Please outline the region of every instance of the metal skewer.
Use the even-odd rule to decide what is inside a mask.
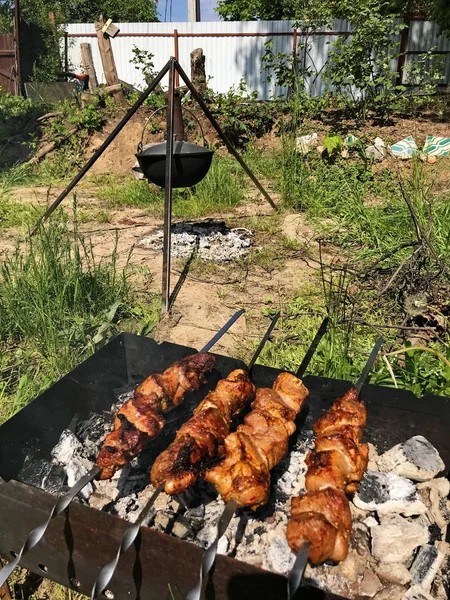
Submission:
[[[307,563],[311,546],[311,542],[305,542],[300,547],[297,553],[296,559],[288,577],[287,588],[287,599],[292,600],[296,592],[300,586]],[[357,382],[354,387],[358,391],[358,397],[366,381],[368,375],[374,363],[380,349],[384,341],[384,337],[379,337],[376,342],[372,350],[364,368]]]
[[[123,536],[122,541],[114,559],[102,568],[94,584],[91,594],[91,600],[95,600],[96,597],[106,589],[114,574],[122,554],[127,551],[134,542],[139,533],[141,524],[143,523],[154,503],[164,488],[166,482],[162,481],[144,507],[137,521],[126,530]],[[273,318],[248,366],[248,371],[250,371],[255,363],[271,334],[280,316],[280,311]],[[228,518],[227,510],[223,513],[218,526],[225,532],[232,517],[237,507],[237,504]]]
[[[95,466],[84,476],[65,494],[59,498],[52,508],[46,522],[38,526],[28,534],[18,554],[6,565],[0,571],[0,587],[5,583],[20,561],[22,556],[36,546],[44,536],[49,525],[52,520],[65,511],[71,502],[84,487],[94,480],[101,470],[99,467]],[[239,309],[227,322],[199,352],[207,352],[228,330],[245,311],[244,309]]]
[[[191,589],[186,597],[186,600],[201,600],[203,584],[215,562],[219,541],[226,531],[230,522],[239,506],[235,500],[231,499],[226,504],[218,523],[217,535],[214,541],[205,551],[202,558],[199,577],[195,586]],[[327,328],[329,319],[325,318],[321,325],[302,362],[296,374],[299,378],[303,375],[317,347]]]

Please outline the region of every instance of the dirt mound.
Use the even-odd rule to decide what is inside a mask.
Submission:
[[[133,117],[125,126],[102,155],[93,166],[91,172],[99,174],[131,174],[131,169],[136,160],[135,156],[145,125],[146,113],[137,112]],[[92,138],[86,153],[86,160],[98,149],[123,116],[122,113],[104,127],[102,132],[96,133]],[[155,143],[164,141],[164,133],[152,134],[146,131],[144,143]]]

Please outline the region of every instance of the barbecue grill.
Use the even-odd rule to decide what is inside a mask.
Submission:
[[[0,555],[11,556],[20,548],[27,533],[46,519],[56,497],[30,484],[30,468],[23,467],[48,459],[63,430],[87,418],[91,412],[109,411],[118,390],[137,384],[151,372],[161,371],[195,349],[169,343],[158,344],[153,340],[128,334],[121,334],[0,427],[0,541]],[[80,503],[72,503],[66,513],[53,520],[39,545],[23,557],[21,564],[28,569],[78,591],[89,594],[100,568],[113,557],[128,522]],[[203,550],[189,542],[143,527],[136,543],[122,558],[109,588],[108,597],[147,600],[169,598],[168,585],[183,598],[196,581]],[[447,440],[450,423],[450,398],[429,395],[421,399],[406,391],[367,385],[361,394],[367,405],[369,418],[364,438],[383,451],[417,434],[425,436],[438,450],[447,467],[450,463],[450,445]],[[286,598],[286,579],[257,567],[219,554],[211,581],[212,595],[216,600],[238,600],[252,598],[272,600]],[[155,456],[172,441],[177,429],[190,415],[192,409],[221,378],[236,368],[245,368],[241,361],[216,354],[216,366],[206,385],[174,412],[170,425],[151,446]],[[349,382],[309,376],[304,381],[310,391],[308,402],[297,423],[299,432],[308,429],[324,408],[328,408],[336,397],[349,389]],[[280,371],[256,364],[252,379],[258,387],[270,387]],[[323,592],[313,588],[299,592],[302,598],[325,598]],[[328,593],[326,598],[339,598]]]

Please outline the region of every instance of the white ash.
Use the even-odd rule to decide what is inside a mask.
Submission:
[[[224,222],[205,221],[197,223],[177,223],[172,226],[171,235],[171,254],[175,257],[186,257],[191,256],[193,252],[197,251],[200,258],[217,262],[226,262],[239,259],[247,255],[252,242],[253,232],[245,228],[228,228]],[[157,232],[140,240],[137,245],[142,248],[163,251],[163,230],[158,230]]]
[[[414,436],[405,442],[397,445],[378,457],[377,463],[379,471],[391,471],[415,481],[426,481],[432,479],[439,473],[444,470],[445,466],[438,452],[427,439],[422,436]]]
[[[366,471],[360,485],[359,491],[355,494],[354,503],[358,508],[368,511],[375,511],[380,515],[391,513],[400,513],[407,516],[423,514],[427,511],[426,507],[420,499],[415,485],[409,480],[394,473],[382,473],[370,471]]]
[[[70,488],[93,467],[93,462],[86,458],[82,442],[69,430],[64,430],[61,435],[59,442],[53,449],[51,454],[54,462],[64,467],[67,475],[67,483]],[[86,500],[93,492],[93,488],[92,484],[88,484],[80,493]]]
[[[433,521],[445,532],[450,519],[450,502],[448,498],[450,493],[450,483],[448,479],[444,478],[438,478],[426,482],[418,483],[417,488],[421,498],[428,510],[428,515],[431,521]]]
[[[429,539],[429,532],[426,526],[418,522],[409,520],[399,515],[389,515],[389,517],[385,517],[378,526],[371,528],[372,548],[372,555],[378,560],[385,563],[402,563],[408,561],[411,557],[416,548],[428,543]]]

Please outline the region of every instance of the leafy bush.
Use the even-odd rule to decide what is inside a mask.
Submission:
[[[47,107],[41,104],[37,104],[21,96],[14,96],[4,91],[0,87],[0,140],[5,139],[24,132],[30,124],[34,122],[37,117],[44,113]]]

